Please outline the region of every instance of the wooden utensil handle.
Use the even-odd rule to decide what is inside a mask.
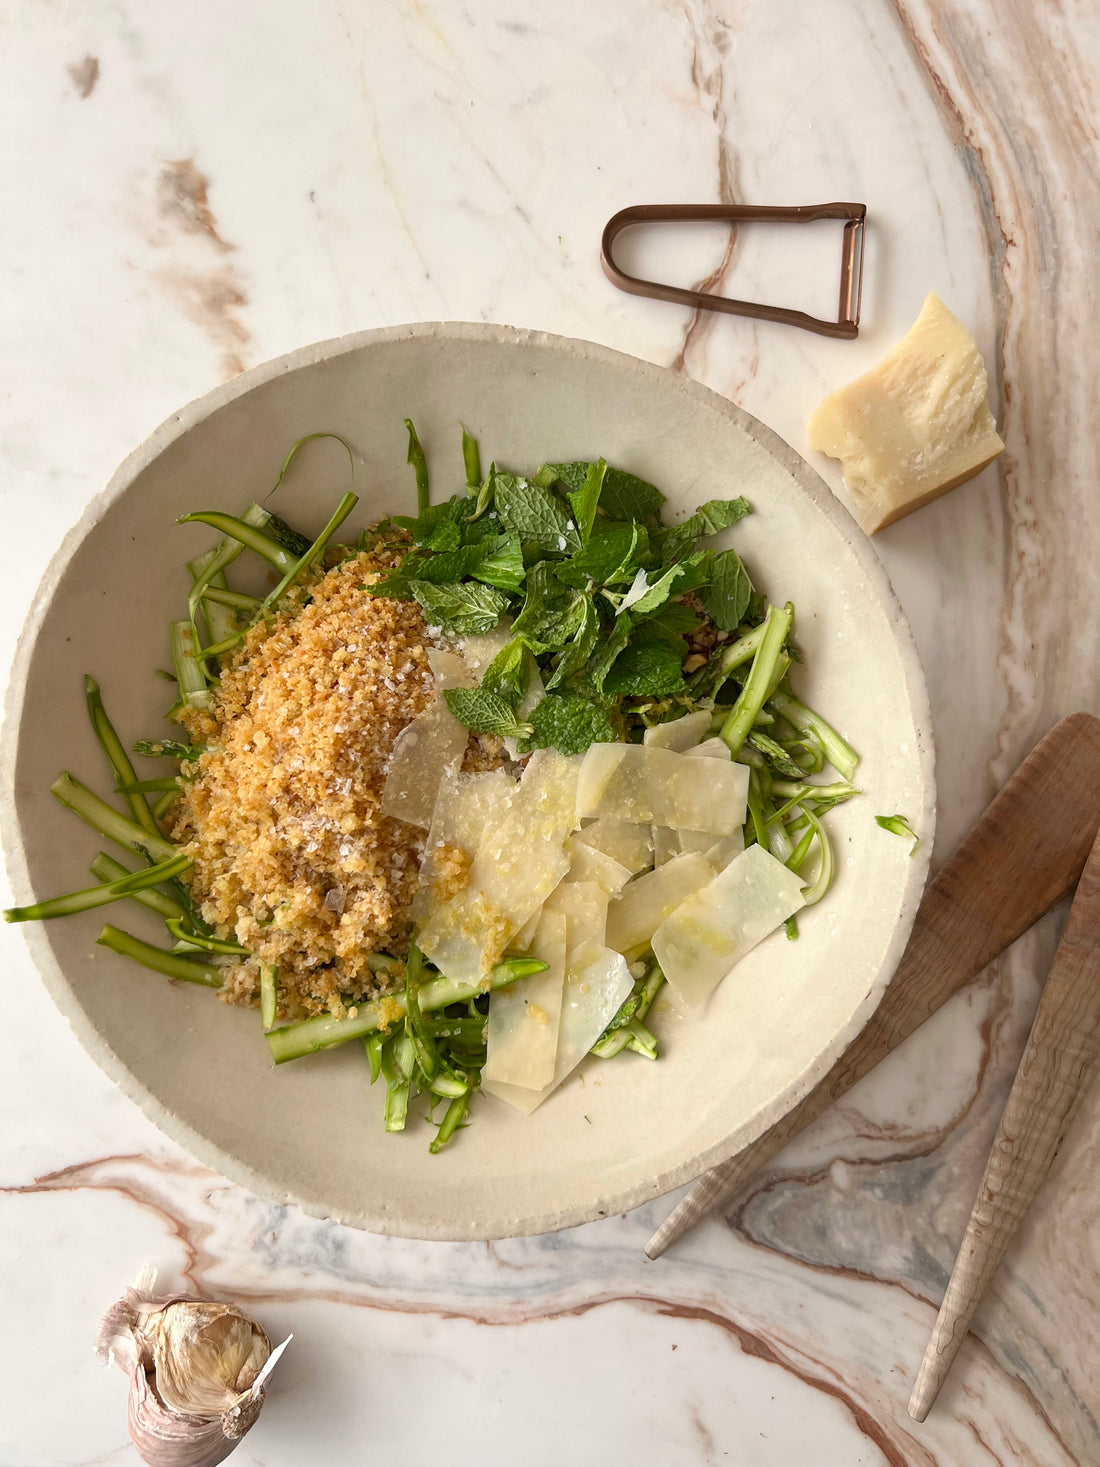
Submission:
[[[923,1422],[967,1333],[974,1310],[1018,1226],[1047,1175],[1100,1052],[1100,840],[1098,836],[1085,867],[988,1160],[962,1244],[909,1402],[909,1415]]]
[[[822,1080],[798,1105],[752,1144],[704,1174],[647,1244],[646,1255],[655,1259],[711,1207],[760,1168],[903,1041],[1076,884],[1100,822],[1100,720],[1082,712],[1062,719],[1024,760],[960,846],[928,885],[902,960],[878,1008],[863,1031]]]

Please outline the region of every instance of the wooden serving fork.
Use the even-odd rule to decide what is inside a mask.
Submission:
[[[993,1145],[961,1247],[907,1407],[914,1420],[924,1421],[966,1336],[973,1313],[1016,1230],[1047,1175],[1090,1078],[1100,1050],[1100,836],[1086,863]]]

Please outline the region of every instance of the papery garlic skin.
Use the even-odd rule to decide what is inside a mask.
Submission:
[[[264,1383],[284,1345],[272,1355],[269,1339],[263,1329],[238,1307],[179,1294],[158,1296],[154,1293],[155,1273],[148,1269],[105,1316],[96,1347],[101,1360],[112,1356],[130,1375],[128,1414],[131,1438],[147,1467],[217,1467],[232,1451],[258,1418],[264,1399]]]
[[[144,1320],[144,1333],[153,1351],[157,1393],[166,1406],[185,1414],[214,1417],[231,1408],[253,1384],[272,1350],[266,1333],[236,1306],[200,1301],[186,1300],[173,1302]]]

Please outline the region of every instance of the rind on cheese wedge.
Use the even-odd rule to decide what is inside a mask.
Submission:
[[[824,399],[808,421],[810,446],[841,461],[844,479],[864,531],[874,533],[976,475],[1004,450],[987,402],[988,374],[974,338],[935,294],[930,292],[912,329],[875,368]]]

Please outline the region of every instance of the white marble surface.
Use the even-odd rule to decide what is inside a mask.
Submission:
[[[1085,0],[1043,8],[1012,0],[613,0],[546,5],[506,0],[238,0],[238,4],[40,0],[0,12],[0,508],[4,532],[0,639],[9,656],[27,600],[56,542],[122,457],[170,411],[232,373],[310,340],[408,319],[490,319],[585,336],[687,372],[737,400],[805,452],[804,421],[821,393],[876,359],[935,288],[975,331],[989,361],[1008,450],[994,470],[879,537],[878,546],[910,617],[927,667],[940,761],[939,856],[950,850],[997,785],[1061,712],[1097,706],[1095,328],[1098,12]],[[907,1421],[905,1403],[1058,930],[1051,919],[942,1013],[729,1207],[655,1265],[640,1250],[666,1203],[560,1235],[492,1245],[431,1245],[368,1237],[263,1204],[201,1169],[159,1135],[91,1064],[45,996],[15,931],[1,934],[7,1026],[0,1143],[0,1462],[6,1467],[129,1461],[122,1375],[100,1372],[89,1351],[99,1313],[141,1264],[251,1305],[273,1334],[296,1333],[260,1423],[233,1459],[245,1466],[388,1459],[466,1463],[780,1464],[1059,1467],[1100,1461],[1096,1375],[1100,1095],[1094,1091],[986,1304],[939,1408],[924,1428]],[[834,197],[866,200],[870,211],[864,327],[855,344],[643,301],[614,292],[598,269],[598,231],[612,211],[640,200],[806,203]],[[722,234],[651,238],[634,257],[688,281],[720,271],[730,291],[831,309],[837,240],[819,228],[803,247],[763,229],[725,255]]]

